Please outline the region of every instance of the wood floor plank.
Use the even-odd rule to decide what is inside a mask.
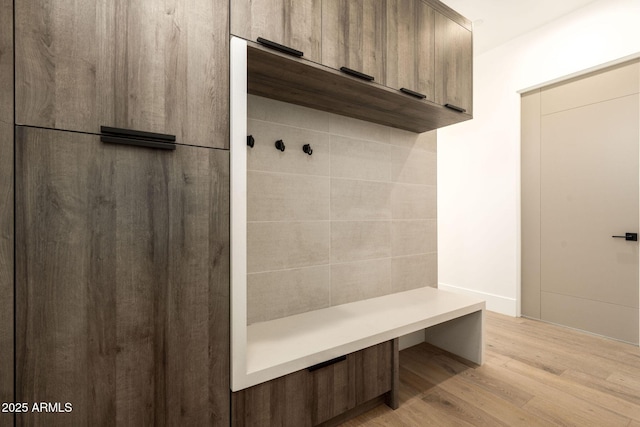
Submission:
[[[579,371],[569,370],[563,373],[561,377],[575,383],[580,384],[588,389],[594,389],[601,393],[612,396],[630,403],[636,408],[634,412],[638,413],[637,417],[640,421],[640,383],[634,386],[624,381],[616,381],[604,380]]]
[[[491,425],[527,426],[538,425],[563,426],[621,426],[640,427],[640,349],[636,346],[525,318],[515,318],[487,312],[485,363],[481,368],[432,346],[423,343],[400,352],[400,406],[395,412],[383,406],[348,422],[347,426],[472,426]]]
[[[503,369],[489,365],[486,365],[481,368],[473,370],[468,370],[462,373],[461,379],[471,384],[475,387],[483,389],[491,393],[491,394],[516,406],[521,407],[535,396],[527,390],[522,388],[516,383],[510,381],[502,376]]]
[[[546,424],[541,422],[539,418],[535,416],[518,406],[501,398],[495,394],[472,383],[465,381],[447,381],[439,386],[439,388],[457,397],[462,401],[466,402],[470,406],[479,408],[506,425],[511,426],[516,426],[521,425],[531,427],[539,426],[542,427]]]
[[[590,335],[580,331],[574,331],[568,336],[562,336],[558,326],[543,324],[551,328],[549,333],[540,330],[540,325],[534,324],[543,322],[530,321],[533,325],[523,324],[516,335],[510,331],[501,330],[494,332],[498,341],[503,337],[508,337],[514,346],[513,351],[543,351],[553,355],[559,355],[563,357],[563,364],[574,369],[581,369],[592,375],[598,375],[602,378],[606,378],[614,370],[622,370],[626,372],[637,372],[637,367],[640,363],[640,352],[629,352],[630,345],[601,337]],[[566,348],[589,349],[585,351],[566,352]],[[524,357],[520,357],[524,362]]]
[[[625,373],[617,372],[613,372],[607,379],[607,381],[622,385],[637,391],[640,392],[640,377],[632,375]]]
[[[507,426],[509,425],[499,420],[479,406],[470,405],[458,396],[448,392],[441,387],[436,387],[427,393],[423,398],[432,411],[437,410],[446,414],[448,416],[442,420],[447,423],[449,419],[454,419],[463,422],[469,423],[475,426]]]
[[[525,406],[525,409],[542,420],[553,425],[582,427],[585,426],[605,426],[609,427],[622,426],[628,426],[630,420],[621,416],[611,415],[605,415],[595,412],[591,412],[586,408],[581,408],[574,406],[567,406],[560,402],[553,400],[540,397],[536,397]]]
[[[599,390],[592,384],[588,386],[572,381],[567,377],[554,375],[543,371],[533,370],[517,361],[513,361],[506,365],[506,368],[543,383],[548,387],[559,391],[570,390],[572,396],[580,400],[590,407],[589,412],[598,412],[598,408],[608,412],[619,414],[626,417],[627,424],[629,419],[636,418],[640,413],[640,406],[634,404],[610,394],[605,393]],[[575,406],[581,407],[581,404],[574,403]]]

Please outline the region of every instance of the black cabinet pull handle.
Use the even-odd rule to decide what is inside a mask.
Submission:
[[[465,113],[466,111],[467,110],[461,107],[456,106],[452,104],[445,104],[445,107],[461,113]]]
[[[285,145],[283,141],[282,140],[278,140],[275,142],[275,146],[279,151],[284,152],[285,150]]]
[[[257,42],[269,48],[297,57],[302,57],[304,52],[289,47],[260,37],[258,37]]]
[[[368,81],[374,81],[374,77],[363,73],[343,66],[343,67],[340,68],[340,71],[358,78]]]
[[[121,128],[117,128],[104,126],[101,126],[101,134],[106,134],[143,139],[172,142],[176,142],[176,136],[174,135],[155,133]]]
[[[325,367],[338,363],[347,359],[347,355],[345,355],[317,364],[312,366],[306,369],[310,372],[312,372]]]
[[[307,144],[303,145],[303,152],[309,155],[312,155],[313,151],[310,145],[311,144]]]
[[[253,136],[252,135],[248,135],[247,138],[247,145],[251,148],[253,148],[255,144],[255,140]]]
[[[106,143],[129,145],[150,148],[169,150],[176,150],[176,144],[171,143],[148,140],[130,138],[116,137],[118,136],[101,135],[100,141]]]
[[[175,150],[176,146],[174,143],[176,139],[175,135],[163,134],[111,127],[101,126],[101,142],[117,144],[131,145],[136,146],[169,150]]]
[[[404,88],[400,88],[400,91],[404,93],[421,99],[425,99],[426,97],[426,95],[409,89],[402,87]]]

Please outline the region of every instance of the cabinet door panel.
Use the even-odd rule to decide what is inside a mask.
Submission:
[[[354,354],[347,356],[347,360],[326,367],[313,372],[313,424],[316,425],[331,419],[355,407],[355,373]]]
[[[221,425],[228,422],[228,151],[179,146],[174,152],[100,143],[97,136],[18,127],[16,134],[17,341],[17,397],[18,401],[72,403],[73,412],[65,414],[29,414],[18,416],[18,425]]]
[[[13,57],[13,2],[9,0],[0,0],[0,402],[15,402],[13,393],[14,341],[14,308],[13,304],[14,294],[14,253],[13,164]],[[0,426],[13,425],[13,414],[0,412]]]
[[[426,95],[426,99],[430,101],[435,101],[435,25],[435,13],[433,9],[422,1],[416,1],[416,8],[417,25],[416,36],[416,46],[417,84],[417,91]]]
[[[387,0],[387,78],[386,85],[395,89],[406,88],[426,95],[426,99],[431,101],[435,100],[434,87],[434,10],[420,0]]]
[[[0,254],[0,402],[15,402],[13,392],[14,340],[14,276],[14,236],[13,223],[14,219],[13,202],[13,126],[0,120]],[[12,414],[0,413],[0,425],[13,425]]]
[[[417,91],[418,87],[417,83],[416,46],[417,29],[416,24],[416,0],[387,0],[387,62],[386,85],[395,89],[405,88]]]
[[[304,58],[317,62],[321,62],[321,18],[322,0],[233,0],[231,4],[231,34],[253,41],[260,37],[273,41],[304,52]]]
[[[354,354],[355,358],[356,372],[355,382],[356,396],[356,404],[359,405],[390,391],[392,387],[393,363],[393,348],[392,341],[388,341],[378,345],[367,348]]]
[[[322,5],[322,63],[331,67],[338,69],[344,66],[375,77],[375,81],[382,84],[386,84],[386,14],[387,10],[386,1],[376,0],[323,0]]]
[[[306,369],[291,374],[233,393],[232,425],[235,427],[254,426],[308,427],[312,425],[311,407],[312,403],[312,395],[311,391],[312,381],[311,375]]]
[[[228,148],[228,0],[174,0],[169,2],[88,0],[79,2],[31,0],[16,2],[16,123],[25,125],[97,133],[101,125],[177,135],[178,143],[224,148]]]
[[[472,114],[472,32],[441,14],[435,12],[435,38],[436,90],[436,102],[443,104],[452,104],[465,109],[468,114]]]

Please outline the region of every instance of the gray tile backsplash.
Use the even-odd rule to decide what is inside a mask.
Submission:
[[[331,262],[334,263],[373,259],[387,258],[391,256],[391,225],[390,221],[332,221],[331,226]]]
[[[389,182],[391,175],[391,165],[390,156],[392,147],[388,144],[380,143],[334,135],[332,135],[331,142],[331,176],[335,178],[345,178]]]
[[[321,176],[308,176],[296,174],[281,174],[268,172],[248,171],[247,182],[247,221],[313,221],[330,219],[330,178]]]
[[[331,177],[331,196],[330,207],[332,220],[376,220],[391,219],[391,206],[390,201],[393,184],[388,182],[367,181],[337,178]]]
[[[330,221],[314,221],[298,222],[284,221],[282,222],[247,222],[247,273],[261,272],[309,266],[328,264],[330,259]]]
[[[247,153],[247,208],[248,324],[259,322],[425,286],[437,286],[436,132],[417,134],[250,95],[248,107],[248,133],[254,136],[256,143]],[[281,138],[286,146],[284,153],[275,149],[274,142]],[[302,151],[303,144],[311,144],[313,151],[311,157]]]
[[[331,288],[327,286],[331,279],[331,265],[323,265],[303,268],[282,270],[261,273],[247,274],[247,311],[249,324],[287,316],[328,307],[331,305]]]

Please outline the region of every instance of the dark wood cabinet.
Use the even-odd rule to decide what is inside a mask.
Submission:
[[[228,149],[228,62],[228,0],[180,0],[168,3],[127,0],[119,1],[91,0],[72,2],[31,0],[15,2],[16,90],[16,124],[94,133],[98,133],[102,125],[176,135],[179,143]]]
[[[322,0],[232,0],[231,5],[231,34],[253,41],[260,37],[304,52],[304,58],[316,62],[321,62]]]
[[[13,233],[14,223],[13,200],[13,125],[0,121],[0,272],[0,402],[14,402],[13,392],[14,358],[14,258],[14,237]],[[5,426],[13,425],[13,419],[11,414],[0,412],[0,426]]]
[[[99,136],[53,130],[16,127],[16,217],[17,401],[71,403],[73,410],[68,413],[33,413],[17,416],[18,425],[68,426],[73,425],[229,425],[229,214],[229,151],[179,146],[173,151],[101,143]]]
[[[14,256],[13,165],[13,33],[13,2],[8,0],[0,0],[0,402],[13,402],[14,334],[14,276]],[[13,425],[13,415],[0,412],[0,426],[8,426]]]
[[[426,100],[431,101],[435,101],[435,12],[429,5],[422,1],[416,1],[416,40],[415,44],[416,52],[416,63],[417,67],[416,80],[417,87],[416,91],[426,95]],[[472,76],[466,76],[468,79]]]
[[[420,0],[387,0],[386,28],[387,32],[387,52],[386,56],[387,64],[386,82],[387,86],[398,89],[403,87],[417,91],[417,71],[415,42],[417,37],[416,18],[416,4]]]
[[[353,354],[354,363],[356,371],[355,389],[356,391],[356,405],[359,405],[385,393],[392,389],[393,367],[394,356],[393,349],[393,342],[389,341],[379,345],[370,347]]]
[[[337,69],[344,67],[366,74],[375,78],[375,83],[386,84],[386,71],[387,61],[386,36],[387,14],[386,1],[376,0],[322,0],[322,64]]]
[[[387,0],[387,86],[397,89],[404,88],[420,93],[426,96],[425,100],[434,101],[435,97],[434,88],[434,45],[435,39],[434,10],[421,0]]]
[[[378,397],[391,394],[394,387],[392,381],[395,369],[394,360],[397,360],[397,348],[392,340],[348,355],[346,359],[314,370],[303,370],[233,393],[232,400],[232,425],[237,427],[244,426],[313,426],[329,422],[353,409]]]
[[[316,370],[310,374],[313,394],[312,411],[312,424],[317,425],[329,420],[353,408],[357,405],[356,394],[356,376],[357,366],[354,359],[355,355],[348,355],[347,360]]]
[[[435,89],[436,93],[435,101],[441,105],[450,104],[465,109],[467,114],[472,114],[472,32],[443,14],[436,12],[435,17]]]

